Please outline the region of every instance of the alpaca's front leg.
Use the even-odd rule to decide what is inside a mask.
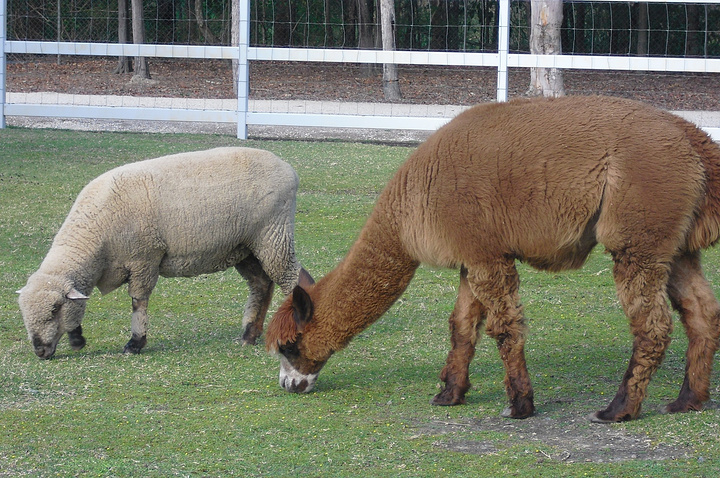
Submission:
[[[461,404],[465,403],[465,394],[470,389],[469,374],[469,365],[474,355],[479,327],[485,319],[485,311],[481,304],[476,300],[469,286],[467,279],[467,271],[463,266],[461,270],[458,297],[453,311],[449,319],[451,338],[451,348],[445,365],[440,376],[445,385],[442,391],[434,397],[431,403],[435,405],[448,406]]]
[[[510,418],[526,418],[535,412],[533,390],[526,364],[524,353],[525,335],[526,326],[519,297],[519,277],[513,260],[499,260],[482,267],[470,270],[468,280],[475,295],[487,310],[486,333],[497,341],[498,349],[505,368],[505,387],[510,403],[501,415]]]

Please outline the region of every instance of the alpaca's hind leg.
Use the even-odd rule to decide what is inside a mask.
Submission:
[[[487,334],[496,340],[498,349],[505,368],[505,386],[510,404],[502,413],[503,417],[518,418],[526,418],[534,413],[533,390],[527,369],[524,351],[526,327],[519,296],[519,277],[513,260],[500,259],[496,262],[487,264],[479,268],[469,268],[468,279],[471,288],[476,297],[485,308],[487,316],[486,329]]]
[[[260,263],[253,255],[250,255],[235,267],[247,282],[249,287],[249,296],[245,308],[242,325],[243,325],[242,345],[254,345],[259,337],[262,333],[264,321],[272,298],[274,288],[274,284],[262,267]]]
[[[460,283],[457,300],[453,311],[449,319],[451,338],[451,349],[447,358],[446,364],[441,373],[440,378],[445,384],[443,390],[433,398],[431,404],[446,406],[456,405],[465,403],[465,394],[470,389],[469,374],[469,365],[474,355],[479,327],[485,319],[485,309],[475,297],[468,283],[466,269],[462,267],[460,273]]]
[[[702,274],[699,253],[682,255],[673,264],[668,285],[668,292],[672,305],[679,313],[689,341],[686,357],[686,371],[684,381],[677,400],[667,405],[662,411],[671,413],[702,409],[703,405],[709,398],[709,385],[714,354],[718,350],[720,331],[720,305],[714,295],[711,286]]]
[[[614,274],[619,299],[629,320],[634,339],[632,356],[617,393],[607,408],[592,415],[590,420],[601,423],[631,420],[638,416],[651,376],[661,363],[666,349],[670,342],[672,323],[665,290],[668,278],[668,266],[659,262],[641,262],[629,254],[614,254]]]

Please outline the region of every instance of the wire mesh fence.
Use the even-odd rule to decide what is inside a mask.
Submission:
[[[720,58],[720,5],[716,3],[701,4],[614,2],[565,2],[563,8],[562,45],[565,54],[683,56]],[[251,3],[251,42],[253,46],[280,46],[331,48],[380,48],[379,0],[258,0]],[[395,0],[397,49],[414,50],[480,52],[497,51],[498,2],[489,0]],[[8,40],[118,42],[121,17],[129,18],[130,0],[8,0]],[[141,0],[146,43],[206,45],[230,45],[232,0]],[[512,3],[510,49],[517,52],[529,52],[529,0]]]
[[[562,55],[529,55],[530,1],[503,0],[395,0],[396,52],[381,52],[379,0],[249,0],[208,0],[3,0],[7,2],[7,83],[6,115],[33,116],[223,122],[238,122],[238,132],[248,124],[265,125],[338,126],[369,128],[398,127],[398,116],[409,129],[430,129],[458,112],[454,109],[498,98],[502,88],[510,98],[527,95],[530,68],[548,64],[564,70],[566,94],[608,94],[638,99],[666,109],[710,112],[714,117],[702,116],[702,125],[720,131],[720,99],[720,0],[699,3],[619,2],[563,2]],[[383,95],[380,62],[398,62],[402,98],[389,101]],[[250,60],[248,90],[239,86],[229,60],[244,52]],[[249,29],[250,48],[231,48],[235,10],[250,21],[235,23]],[[150,58],[152,77],[140,77],[138,67],[120,68],[124,55]],[[143,38],[133,38],[132,7],[141,4]],[[498,46],[501,30],[510,32],[509,48]],[[509,83],[500,79],[502,57]],[[429,120],[409,126],[407,118]],[[249,111],[237,107],[250,99]],[[390,114],[378,107],[391,107]]]

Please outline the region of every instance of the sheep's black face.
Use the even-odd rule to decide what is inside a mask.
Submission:
[[[310,392],[313,388],[320,372],[326,361],[317,361],[309,359],[303,356],[297,341],[291,343],[287,343],[278,347],[278,353],[281,363],[279,379],[279,383],[286,391],[296,393],[305,393]]]

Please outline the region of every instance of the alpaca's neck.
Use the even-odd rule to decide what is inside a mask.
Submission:
[[[315,320],[322,322],[317,324],[319,329],[327,330],[332,329],[332,337],[324,336],[321,340],[334,350],[342,348],[351,338],[381,317],[403,293],[413,276],[419,264],[406,251],[396,230],[377,209],[367,222],[358,239],[340,264],[316,284],[311,294],[315,308]]]

